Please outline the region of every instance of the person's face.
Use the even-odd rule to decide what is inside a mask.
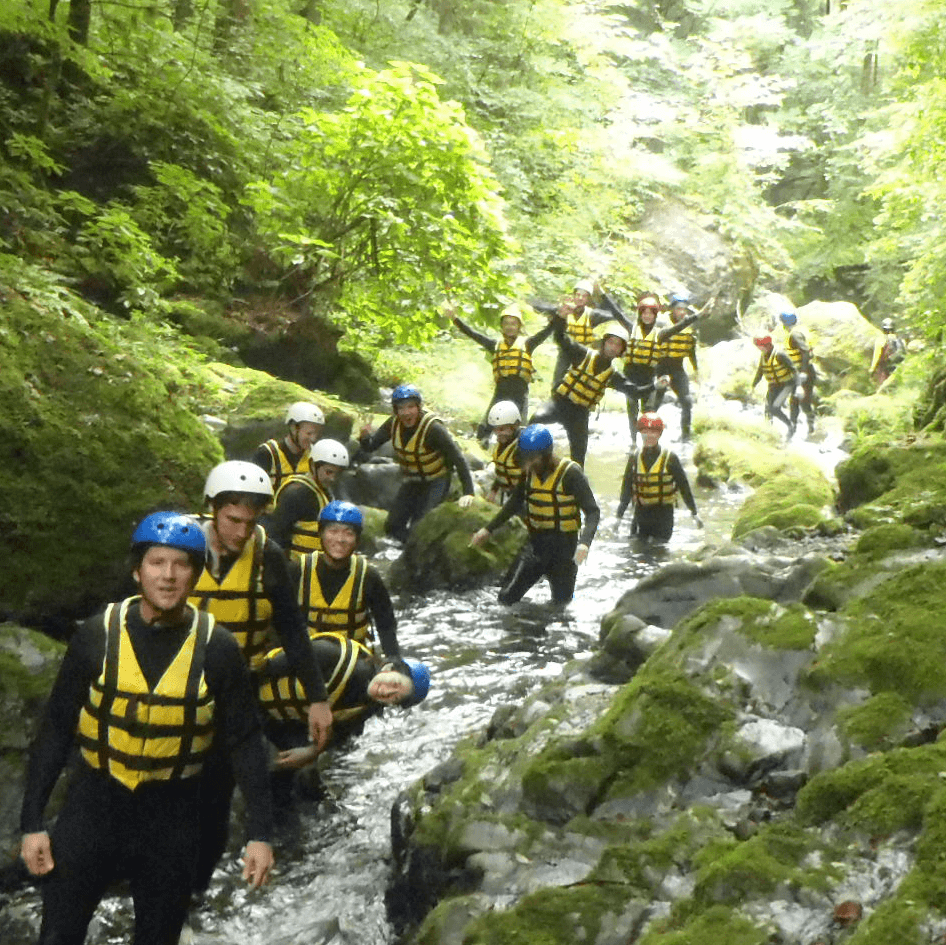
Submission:
[[[409,429],[413,428],[419,421],[421,408],[417,400],[411,400],[399,401],[394,408],[395,415],[402,424]]]
[[[380,673],[373,678],[368,686],[368,696],[373,700],[388,705],[394,705],[398,704],[408,697],[412,691],[412,685],[409,679],[400,672],[389,671]]]
[[[319,464],[313,472],[314,479],[320,486],[327,487],[332,485],[336,480],[343,467],[330,463],[323,462]]]
[[[574,303],[577,309],[582,309],[591,303],[591,294],[585,290],[575,290],[573,297]]]
[[[252,534],[258,519],[262,511],[249,503],[241,502],[223,506],[214,514],[214,530],[222,551],[237,554],[241,553]]]
[[[612,359],[623,355],[626,348],[626,344],[623,339],[613,335],[606,335],[602,342],[601,351],[604,356]]]
[[[539,452],[520,452],[519,456],[520,466],[526,473],[534,471],[540,472],[546,467],[547,453]]]
[[[323,552],[331,562],[340,562],[345,560],[353,554],[358,542],[358,535],[355,530],[342,523],[329,523],[321,526],[319,532]]]
[[[508,315],[502,317],[500,324],[502,335],[507,342],[511,342],[517,338],[521,330],[521,323],[519,319],[514,316]]]
[[[642,441],[645,448],[651,448],[657,445],[662,433],[654,430],[641,430],[641,435]]]
[[[293,438],[301,451],[308,449],[318,438],[322,429],[322,425],[307,421],[302,421],[293,425],[291,432]]]
[[[672,321],[676,323],[683,319],[687,313],[687,305],[680,303],[672,307],[670,314]]]
[[[498,442],[502,446],[506,446],[513,440],[517,433],[518,429],[518,425],[514,424],[501,424],[493,428],[495,434]]]
[[[195,585],[197,578],[193,561],[185,551],[160,545],[154,545],[148,548],[133,575],[140,587],[146,619],[152,619],[159,614],[173,612],[181,608]]]
[[[644,299],[638,309],[640,323],[646,326],[650,326],[654,324],[658,314],[659,306],[656,300]]]

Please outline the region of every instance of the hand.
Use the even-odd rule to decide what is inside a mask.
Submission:
[[[371,425],[366,423],[361,428],[359,434],[359,439],[366,437],[370,435],[372,431]]]
[[[560,303],[557,314],[560,319],[566,319],[568,315],[575,311],[575,305],[573,301],[569,300]]]
[[[482,528],[473,534],[470,540],[470,546],[477,547],[485,543],[490,536],[489,532],[486,528]]]
[[[802,398],[805,392],[803,386],[797,386],[795,389],[795,398]]]
[[[306,746],[294,748],[279,752],[276,759],[275,767],[280,770],[296,770],[304,768],[316,760],[318,752],[314,744]]]
[[[51,872],[55,865],[51,849],[50,837],[46,831],[24,834],[21,845],[21,856],[29,872],[35,876],[42,876]]]
[[[576,565],[579,566],[584,563],[588,555],[589,547],[585,544],[579,544],[576,549],[573,560]]]
[[[663,375],[656,378],[655,386],[660,389],[666,389],[670,387],[671,383],[671,377],[668,375]]]
[[[702,520],[698,514],[693,513],[692,517],[697,528],[702,529],[704,528],[704,524]]]
[[[458,500],[458,507],[461,509],[466,509],[470,507],[473,501],[473,495],[466,494],[461,496]]]
[[[321,752],[326,746],[332,727],[332,712],[331,707],[327,701],[310,704],[308,712],[308,723],[310,740],[316,748],[317,752]]]
[[[248,841],[244,851],[244,866],[242,878],[250,884],[252,888],[256,889],[267,883],[274,860],[272,848],[269,844],[263,841]]]

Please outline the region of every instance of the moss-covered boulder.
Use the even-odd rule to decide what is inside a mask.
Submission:
[[[469,508],[463,509],[454,501],[444,502],[425,516],[412,530],[401,556],[392,566],[391,579],[396,586],[420,590],[442,587],[471,588],[498,579],[511,564],[525,540],[525,528],[517,518],[509,522],[480,547],[470,546],[470,538],[478,529],[486,525],[496,513],[496,506],[476,497]]]
[[[693,461],[698,470],[698,482],[707,486],[741,483],[752,486],[760,485],[774,476],[795,466],[795,458],[789,455],[782,446],[782,438],[772,426],[757,419],[737,416],[718,416],[710,417],[697,415],[694,424],[696,439]]]
[[[805,331],[815,356],[815,362],[822,386],[830,389],[845,388],[866,393],[872,392],[874,385],[868,374],[875,341],[882,333],[868,321],[852,303],[814,301],[798,309],[799,324]]]
[[[138,320],[118,321],[104,316],[59,286],[47,286],[35,272],[23,269],[16,284],[0,284],[5,303],[0,310],[0,490],[4,497],[0,520],[0,557],[4,562],[0,609],[35,619],[40,615],[88,611],[98,605],[124,570],[122,565],[134,521],[154,507],[199,508],[206,471],[223,456],[218,442],[199,416],[209,388],[199,358],[176,344],[168,332]]]
[[[819,527],[832,518],[831,508],[834,498],[832,487],[817,469],[801,470],[796,460],[794,470],[781,472],[763,484],[745,501],[733,526],[732,537],[737,540],[760,528],[773,527],[788,534],[797,536],[806,530]]]

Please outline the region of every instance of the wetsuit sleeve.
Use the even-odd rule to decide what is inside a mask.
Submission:
[[[557,315],[559,308],[559,304],[544,302],[537,299],[528,299],[527,302],[535,311],[548,315]]]
[[[566,333],[566,323],[564,319],[558,318],[554,318],[553,325],[554,339],[561,349],[571,361],[574,364],[578,363],[585,355],[588,350],[584,346],[577,342]]]
[[[671,453],[667,463],[667,468],[672,476],[678,491],[686,506],[693,515],[697,515],[697,509],[695,501],[689,481],[685,471],[679,458],[675,453]]]
[[[630,380],[621,372],[615,369],[608,379],[608,385],[624,394],[636,397],[640,397],[648,394],[653,391],[654,387],[653,380],[638,384]]]
[[[695,313],[691,313],[683,318],[679,322],[670,325],[664,328],[657,334],[657,343],[664,343],[670,338],[692,325],[698,320],[699,316]]]
[[[385,657],[397,657],[401,655],[396,633],[397,622],[389,592],[378,571],[373,565],[368,565],[365,578],[365,601],[372,618]]]
[[[227,749],[236,782],[246,803],[245,840],[270,841],[273,828],[273,816],[268,771],[268,762],[250,674],[235,639],[223,627],[214,627],[207,649],[205,669],[208,688],[214,698],[215,723]]]
[[[503,505],[493,518],[485,527],[488,532],[493,533],[502,525],[525,508],[526,483],[524,478],[514,489]]]
[[[458,445],[444,425],[439,421],[431,424],[427,432],[427,439],[431,447],[440,452],[446,457],[448,465],[452,466],[457,472],[460,479],[463,495],[473,495],[475,490],[469,466]]]
[[[751,385],[752,389],[756,386],[761,379],[763,375],[763,366],[761,356]]]
[[[563,489],[575,497],[583,514],[583,521],[578,543],[590,546],[595,535],[600,521],[600,509],[587,478],[580,467],[576,464],[567,470],[562,480]]]
[[[266,518],[263,524],[268,536],[283,550],[290,546],[294,526],[296,522],[307,517],[313,510],[313,494],[306,486],[298,483],[290,483],[281,492],[275,509]]]
[[[463,321],[458,317],[454,317],[453,322],[460,331],[490,352],[494,351],[497,343],[495,339],[491,339],[486,335],[474,329]]]
[[[527,338],[525,345],[526,351],[531,354],[536,348],[550,336],[554,328],[554,321],[550,319],[547,324],[537,332]]]
[[[286,652],[295,675],[300,679],[308,699],[312,702],[321,702],[327,699],[325,684],[311,649],[305,621],[296,599],[296,588],[291,581],[287,562],[279,546],[267,538],[264,550],[263,573],[263,586],[265,595],[273,607],[273,626],[280,643]]]
[[[593,326],[607,320],[616,320],[630,332],[633,332],[633,321],[626,314],[614,298],[604,292],[601,302],[601,308],[598,312],[607,316],[600,321],[597,320],[594,313],[591,320]]]
[[[51,793],[59,776],[66,764],[72,747],[80,713],[92,683],[100,675],[104,651],[104,626],[100,616],[83,623],[71,639],[53,686],[35,739],[32,745],[27,769],[20,823],[22,833],[32,833],[44,830],[43,815]]]
[[[621,320],[621,317],[617,315],[612,311],[599,309],[592,309],[589,315],[589,322],[592,327],[596,327],[606,322],[614,320]]]
[[[359,443],[360,448],[356,457],[357,458],[373,452],[386,442],[391,439],[391,435],[393,423],[393,417],[388,417],[380,427],[372,433],[366,435],[360,438]]]
[[[273,458],[271,454],[264,444],[260,444],[252,455],[249,461],[262,468],[272,474]]]

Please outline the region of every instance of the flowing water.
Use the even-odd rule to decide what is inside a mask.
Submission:
[[[396,939],[386,917],[384,894],[391,865],[389,809],[400,791],[449,756],[458,740],[483,728],[497,707],[522,700],[561,672],[566,661],[589,656],[598,638],[600,620],[627,590],[660,565],[704,544],[725,541],[744,494],[695,491],[706,531],[698,531],[685,509],[678,511],[676,532],[666,549],[641,549],[629,540],[629,520],[618,523],[614,513],[626,456],[627,430],[624,415],[608,411],[595,421],[587,471],[602,508],[602,523],[588,559],[579,571],[575,600],[565,610],[549,606],[547,585],[539,583],[516,608],[500,607],[493,588],[461,593],[438,591],[422,598],[397,601],[402,651],[423,658],[431,667],[433,684],[426,702],[408,711],[395,710],[369,722],[357,741],[331,758],[322,775],[331,797],[320,805],[301,805],[301,829],[291,851],[277,847],[278,869],[269,888],[249,894],[236,880],[237,865],[231,860],[217,873],[210,902],[196,917],[196,942],[208,945],[387,945]],[[90,945],[129,941],[128,901],[112,898],[102,907],[88,939]],[[38,922],[39,905],[34,892],[18,894],[3,910],[25,933]],[[807,444],[801,448],[833,467],[837,451]],[[670,424],[665,437],[675,439],[676,410],[662,411]],[[2,945],[19,945],[18,939],[4,937],[5,922],[0,918]],[[679,450],[692,475],[688,445]]]

